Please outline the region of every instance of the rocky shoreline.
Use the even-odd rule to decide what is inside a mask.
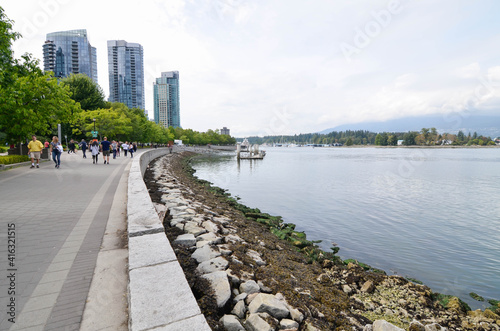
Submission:
[[[210,186],[208,182],[196,179],[189,164],[189,159],[195,153],[184,152],[166,155],[152,162],[146,172],[144,179],[159,215],[164,220],[165,232],[169,239],[202,311],[212,330],[500,330],[500,303],[494,301],[490,309],[471,311],[459,298],[433,293],[427,286],[414,283],[400,276],[390,276],[355,261],[347,263],[335,256],[335,251],[327,253],[321,251],[300,232],[294,231],[294,225],[285,223],[281,219],[241,205],[222,190]]]

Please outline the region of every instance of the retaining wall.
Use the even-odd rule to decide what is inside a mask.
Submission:
[[[131,166],[128,183],[127,215],[128,219],[129,279],[128,291],[129,309],[129,331],[152,330],[176,331],[181,330],[211,330],[206,321],[186,280],[184,273],[166,236],[160,219],[151,200],[146,186],[143,177],[149,163],[153,160],[168,153],[168,148],[160,148],[137,154]]]

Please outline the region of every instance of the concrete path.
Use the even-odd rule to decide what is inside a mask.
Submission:
[[[54,162],[42,162],[38,168],[22,167],[0,172],[0,308],[0,330],[127,330],[126,293],[127,275],[126,262],[127,254],[122,234],[125,229],[127,185],[128,171],[131,159],[123,156],[104,166],[101,153],[99,163],[94,165],[90,156],[84,160],[80,150],[77,155],[64,153],[61,157],[61,169],[54,169]],[[85,320],[81,322],[85,308]],[[94,269],[97,273],[93,281]]]

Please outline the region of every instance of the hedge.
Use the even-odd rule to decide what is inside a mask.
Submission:
[[[25,155],[7,155],[5,156],[0,156],[0,164],[4,164],[5,165],[19,163],[23,162],[28,161],[30,160],[29,156]]]

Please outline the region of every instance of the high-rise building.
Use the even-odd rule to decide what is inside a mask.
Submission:
[[[112,40],[107,42],[108,50],[109,91],[110,90],[109,102],[120,102],[125,104],[130,108],[136,108],[145,109],[144,73],[143,56],[143,47],[137,43],[129,43],[123,40]]]
[[[223,135],[230,135],[230,129],[226,128],[228,127],[224,127],[220,130],[220,134]]]
[[[169,72],[162,72],[160,78],[156,78],[156,82],[154,84],[154,118],[156,123],[166,127],[180,127],[180,110],[179,87],[179,71],[171,71]]]
[[[98,82],[97,69],[97,61],[96,48],[91,46],[88,40],[86,29],[74,30],[55,32],[47,34],[45,44],[43,45],[44,71],[53,71],[56,77],[62,78],[74,74],[82,73],[87,75],[96,83]]]

